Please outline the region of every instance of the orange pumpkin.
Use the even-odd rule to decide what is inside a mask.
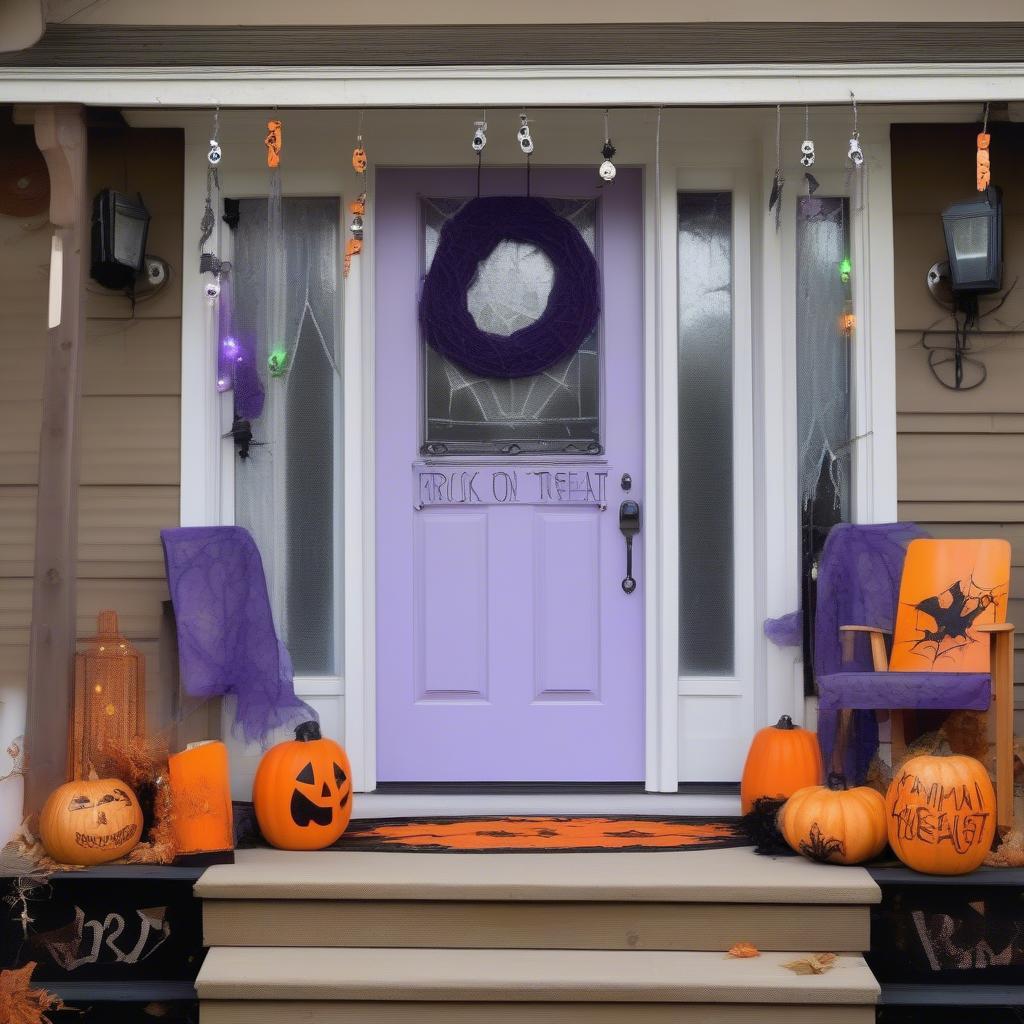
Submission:
[[[367,155],[365,150],[361,145],[353,150],[352,159],[352,165],[354,170],[360,174],[365,173],[367,166]]]
[[[761,729],[754,737],[749,750],[743,772],[740,791],[742,811],[745,815],[751,811],[756,800],[763,797],[786,799],[803,787],[819,785],[822,775],[822,761],[816,734],[795,725],[789,715],[783,715],[776,725]]]
[[[965,874],[980,866],[991,847],[996,830],[995,793],[986,768],[976,759],[960,755],[945,756],[921,755],[910,759],[896,772],[886,797],[887,824],[890,845],[901,861],[911,868],[928,874],[949,875]]]
[[[868,787],[848,788],[844,776],[830,773],[826,786],[814,786],[803,788],[792,795],[780,811],[778,818],[779,828],[791,848],[812,860],[845,865],[858,864],[875,857],[884,850],[887,840],[885,800],[879,792]]]
[[[142,837],[143,813],[132,790],[122,780],[92,778],[86,780],[69,782],[57,788],[47,800],[40,814],[40,837],[49,856],[60,863],[79,865],[96,865],[121,858],[133,849]]]
[[[281,849],[298,850],[322,849],[334,843],[345,831],[352,814],[352,788],[350,763],[342,747],[333,740],[322,738],[318,722],[310,721],[297,726],[295,740],[280,743],[271,748],[260,761],[253,784],[253,804],[260,830],[268,842]]]

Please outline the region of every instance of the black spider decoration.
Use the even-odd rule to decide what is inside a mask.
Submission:
[[[932,656],[933,664],[942,657],[978,641],[969,631],[979,617],[998,601],[993,589],[978,588],[972,580],[968,580],[966,593],[962,581],[953,582],[945,591],[917,602],[914,606],[917,612],[933,620],[935,628],[931,629],[919,624],[918,628],[922,635],[911,643],[911,650],[915,652],[923,646],[934,645]]]
[[[811,860],[826,863],[833,854],[842,854],[844,850],[844,844],[841,840],[823,836],[818,824],[814,823],[811,828],[808,841],[800,840],[800,852]]]
[[[250,421],[236,415],[233,421],[231,430],[222,436],[232,438],[237,449],[239,458],[244,461],[250,457],[252,447],[266,444],[253,439],[252,425]]]

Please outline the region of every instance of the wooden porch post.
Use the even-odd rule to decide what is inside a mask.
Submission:
[[[43,382],[42,423],[39,452],[35,548],[29,664],[26,745],[25,813],[38,813],[51,790],[67,779],[67,747],[76,623],[75,589],[77,553],[78,417],[81,386],[80,358],[85,328],[84,289],[88,263],[89,227],[86,174],[87,139],[84,106],[64,104],[38,107],[34,117],[36,143],[46,160],[50,181],[51,258],[47,349]]]

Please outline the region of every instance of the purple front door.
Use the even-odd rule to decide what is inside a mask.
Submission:
[[[603,290],[600,326],[573,357],[532,378],[509,382],[477,378],[423,346],[416,317],[419,288],[442,225],[476,189],[476,171],[388,169],[378,171],[374,200],[376,266],[375,437],[377,588],[377,774],[381,782],[569,782],[642,781],[644,774],[644,613],[643,532],[634,541],[635,593],[625,594],[626,546],[619,528],[619,504],[626,499],[643,503],[643,213],[641,172],[622,168],[613,186],[598,187],[596,170],[534,169],[531,194],[545,197],[578,227],[598,256]],[[535,250],[504,242],[482,266],[468,300],[478,324],[495,333],[511,333],[542,312],[551,280],[551,263]],[[524,173],[484,169],[484,194],[523,194]]]

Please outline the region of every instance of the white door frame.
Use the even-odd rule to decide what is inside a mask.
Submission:
[[[643,166],[645,174],[645,456],[648,485],[644,568],[649,598],[646,630],[647,790],[674,792],[680,783],[731,769],[681,758],[680,744],[688,740],[686,701],[699,696],[739,696],[745,704],[730,744],[737,760],[753,727],[782,711],[801,717],[803,701],[795,686],[795,656],[771,648],[759,633],[762,618],[792,610],[798,598],[795,453],[782,474],[765,470],[795,441],[795,400],[785,355],[791,342],[784,320],[781,242],[758,215],[774,163],[774,116],[762,110],[720,112],[710,108],[664,111],[660,168],[655,163],[655,110],[613,111],[612,132],[623,162]],[[678,679],[678,478],[676,459],[676,186],[736,187],[750,225],[748,242],[733,246],[749,277],[747,324],[745,392],[755,401],[737,414],[737,435],[750,452],[737,455],[737,497],[747,493],[764,518],[737,516],[739,556],[747,559],[749,608],[736,622],[744,631],[738,693],[696,693],[701,684]],[[346,284],[344,312],[345,664],[332,695],[324,694],[324,680],[310,680],[310,696],[333,696],[344,705],[344,736],[360,791],[376,787],[374,452],[373,448],[374,308],[372,182],[366,246]],[[221,441],[225,414],[214,388],[215,347],[201,294],[196,257],[211,114],[147,111],[132,114],[137,123],[186,126],[182,374],[182,525],[230,522],[230,446]],[[349,198],[358,190],[349,162],[357,114],[349,110],[285,111],[285,190],[294,194],[331,192]],[[872,446],[895,449],[895,406],[879,370],[891,359],[892,288],[891,205],[885,188],[871,204],[871,226],[859,264],[871,267],[870,316],[870,355],[858,363],[867,375],[862,391],[878,409]],[[374,162],[430,166],[469,161],[460,153],[477,108],[421,114],[377,110],[366,116],[367,144]],[[554,164],[577,164],[600,129],[601,110],[536,112],[541,159]],[[222,112],[225,191],[230,195],[233,153],[242,151],[253,174],[262,157],[262,111]],[[889,456],[864,463],[875,510],[895,501],[895,461]],[[516,122],[518,108],[491,112],[490,150],[496,164],[517,161],[513,137],[495,136],[495,123]],[[888,166],[888,119],[877,116],[878,152],[868,154]],[[862,111],[862,138],[871,115]],[[417,91],[411,80],[404,95]]]

